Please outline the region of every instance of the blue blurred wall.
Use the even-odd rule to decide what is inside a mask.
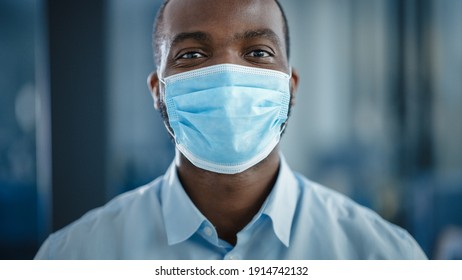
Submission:
[[[454,0],[331,0],[283,1],[289,21],[292,43],[291,63],[300,73],[301,81],[290,122],[282,141],[282,149],[291,166],[308,177],[347,195],[409,231],[431,258],[462,259],[462,127],[460,123],[462,116],[462,1]],[[156,69],[152,58],[151,39],[152,23],[161,0],[126,0],[65,2],[57,0],[1,0],[0,8],[0,258],[31,258],[46,235],[71,222],[90,209],[101,205],[118,194],[146,183],[163,173],[173,158],[174,150],[158,113],[154,109],[146,84],[147,75]]]

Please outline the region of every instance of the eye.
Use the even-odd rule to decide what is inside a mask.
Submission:
[[[253,50],[246,55],[248,56],[258,58],[263,58],[272,57],[273,55],[267,51],[263,50]]]
[[[192,52],[187,52],[183,54],[181,54],[176,58],[179,59],[194,59],[206,57],[204,55],[198,52],[196,52],[190,51]]]

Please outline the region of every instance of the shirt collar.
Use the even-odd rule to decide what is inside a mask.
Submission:
[[[168,169],[164,177],[161,196],[162,200],[163,217],[165,222],[166,231],[169,245],[177,244],[190,238],[200,227],[202,223],[207,220],[204,215],[198,210],[184,190],[177,175],[175,163],[174,161]],[[280,153],[280,165],[278,177],[272,191],[263,206],[259,214],[264,214],[271,218],[274,233],[283,244],[288,247],[289,245],[292,223],[298,195],[297,182],[295,177],[286,162],[284,156]]]
[[[278,177],[272,191],[269,196],[266,203],[264,205],[263,214],[265,214],[271,218],[273,229],[276,235],[283,244],[289,248],[292,223],[300,190],[298,188],[297,180],[286,162],[284,156],[280,152],[280,165]]]
[[[184,190],[177,175],[175,162],[172,162],[164,177],[161,196],[162,200],[162,207],[168,242],[169,245],[173,245],[184,241],[192,236],[206,219],[200,211],[198,210]]]

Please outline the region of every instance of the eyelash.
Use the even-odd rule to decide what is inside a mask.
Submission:
[[[258,50],[253,50],[247,53],[249,54],[246,55],[249,55],[253,53],[263,53],[266,55],[264,56],[254,56],[257,57],[263,58],[266,57],[273,57],[274,55],[268,51],[260,49],[256,49]]]
[[[252,61],[256,63],[259,62],[263,63],[264,62],[269,62],[269,59],[272,59],[275,55],[271,50],[267,50],[259,48],[255,48],[257,49],[252,49],[246,52],[244,56],[248,61]],[[201,51],[191,50],[178,54],[175,60],[179,63],[198,63],[203,59],[209,57]]]
[[[188,51],[190,52],[183,53],[179,55],[178,55],[177,59],[195,59],[205,57],[205,55],[199,52],[195,51]],[[201,56],[202,57],[195,57],[187,58],[184,56],[191,55],[195,55],[197,54]]]

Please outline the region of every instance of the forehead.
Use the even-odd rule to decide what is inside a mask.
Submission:
[[[251,30],[270,29],[283,41],[284,36],[282,15],[277,5],[274,0],[171,0],[166,7],[163,18],[163,32],[164,38],[168,40],[181,33],[202,31],[213,35],[226,36]]]

